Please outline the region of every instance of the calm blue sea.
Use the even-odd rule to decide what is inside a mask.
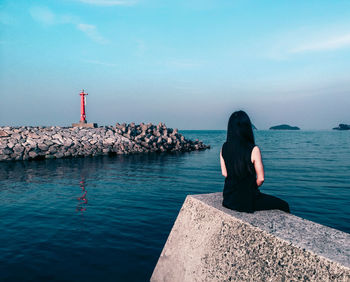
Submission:
[[[197,138],[212,146],[211,150],[178,154],[157,154],[125,156],[0,163],[0,281],[148,281],[165,242],[186,195],[222,191],[224,178],[220,174],[219,157],[220,148],[225,139],[225,131],[182,131],[187,138]],[[261,148],[266,174],[262,192],[277,196],[289,202],[293,214],[350,233],[350,132],[334,131],[255,131],[256,142]]]

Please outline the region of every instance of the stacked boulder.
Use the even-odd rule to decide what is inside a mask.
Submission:
[[[150,152],[181,151],[186,151],[203,150],[211,147],[207,145],[197,139],[194,141],[186,139],[183,135],[178,132],[178,129],[167,128],[164,123],[159,123],[158,125],[154,125],[151,123],[146,124],[142,123],[139,125],[135,125],[135,123],[125,124],[126,123],[121,124],[117,123],[116,128],[117,133],[133,141],[140,146]]]
[[[124,154],[173,151],[189,151],[206,149],[210,147],[197,140],[195,141],[187,140],[175,130],[169,129],[162,124],[155,126],[151,124],[142,124],[137,126],[133,123],[128,125],[106,126],[97,128],[59,127],[29,127],[25,126],[21,127],[0,127],[0,161],[9,160],[21,160],[78,157],[83,157],[113,154]]]

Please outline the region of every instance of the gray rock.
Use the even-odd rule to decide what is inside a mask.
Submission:
[[[51,136],[53,137],[51,138],[61,140],[62,139],[62,135],[58,133],[55,134]]]
[[[72,140],[70,139],[66,140],[63,142],[63,144],[64,146],[68,148],[69,147],[73,144]]]
[[[14,156],[14,160],[18,160],[16,161],[20,160],[23,160],[23,155],[21,154],[17,154],[19,155]]]
[[[17,140],[18,140],[22,139],[22,135],[18,133],[15,133],[11,135],[11,138]]]
[[[30,158],[36,158],[38,156],[37,152],[33,151],[30,151],[28,154]]]
[[[71,152],[69,151],[67,151],[63,153],[64,157],[70,157],[71,156]]]
[[[0,142],[0,149],[4,149],[8,147],[7,144],[8,144],[6,139],[6,141],[0,140],[3,142]]]
[[[0,138],[5,137],[9,137],[10,135],[4,130],[0,130]]]
[[[13,147],[13,151],[16,153],[22,153],[24,151],[24,147],[19,144],[17,144]]]
[[[141,126],[141,128],[142,132],[146,132],[148,128],[148,126],[144,124]]]
[[[34,139],[37,139],[41,137],[38,135],[38,134],[30,132],[31,133],[28,133],[27,137]]]
[[[141,141],[141,145],[144,147],[148,148],[149,146],[148,142],[143,141],[142,143]]]
[[[49,149],[50,154],[55,154],[57,151],[57,147],[55,146],[51,146]]]
[[[10,160],[10,156],[9,155],[1,154],[0,152],[0,161],[5,161]],[[1,153],[1,149],[0,151]]]
[[[39,143],[38,146],[39,149],[43,151],[44,151],[48,150],[48,146],[44,143]]]
[[[44,144],[47,144],[45,145],[50,146],[54,144],[52,141],[48,140],[44,140]]]
[[[57,139],[52,139],[52,143],[54,143],[56,145],[62,145],[63,143],[63,142]]]

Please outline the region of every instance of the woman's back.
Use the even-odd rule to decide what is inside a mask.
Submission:
[[[251,122],[247,114],[243,111],[237,111],[232,114],[229,119],[227,133],[227,137],[226,141],[223,145],[220,156],[220,160],[222,175],[225,176],[225,182],[223,194],[223,206],[235,210],[247,212],[253,212],[257,210],[279,209],[290,213],[289,206],[287,202],[274,196],[261,193],[258,188],[264,183],[264,170],[260,150],[255,144],[254,136]]]
[[[256,181],[256,174],[253,163],[251,161],[251,157],[252,151],[255,145],[251,143],[245,144],[236,144],[232,142],[225,142],[222,147],[222,156],[224,160],[227,172],[227,177],[225,178],[225,182],[223,194],[223,205],[228,208],[240,211],[249,212],[254,212],[254,201],[255,195],[258,189]]]

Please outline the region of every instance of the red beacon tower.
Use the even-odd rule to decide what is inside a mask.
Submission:
[[[95,123],[87,123],[86,118],[86,112],[85,108],[86,104],[85,96],[88,95],[88,94],[83,91],[85,90],[82,90],[80,94],[79,94],[81,98],[81,112],[80,119],[79,123],[73,123],[72,126],[75,127],[85,127],[96,128],[97,126],[97,124]]]
[[[86,104],[85,99],[85,95],[89,95],[86,93],[84,93],[84,88],[79,95],[81,96],[81,114],[80,123],[87,123],[86,119],[85,106]]]

